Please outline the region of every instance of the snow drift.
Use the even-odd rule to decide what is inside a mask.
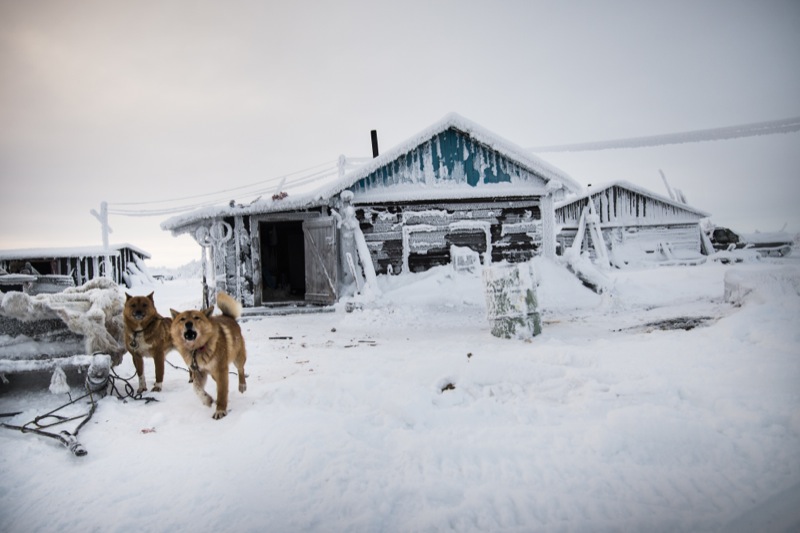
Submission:
[[[0,492],[3,496],[0,531],[150,531],[234,529],[240,531],[687,531],[700,532],[789,529],[800,526],[797,486],[800,482],[800,335],[800,296],[774,286],[787,268],[796,273],[800,266],[785,259],[737,265],[738,276],[755,287],[736,306],[724,300],[726,266],[712,261],[700,266],[609,270],[612,289],[598,296],[554,261],[534,260],[542,334],[524,341],[492,337],[480,275],[441,267],[425,273],[377,277],[382,296],[346,313],[346,301],[335,313],[251,318],[241,324],[248,348],[248,391],[231,394],[228,417],[216,422],[191,392],[185,369],[169,367],[157,402],[124,402],[111,397],[101,400],[92,423],[80,435],[89,455],[76,459],[40,437],[0,431]],[[39,394],[12,386],[0,390],[0,412],[24,410],[10,421],[19,424],[63,401],[43,389]],[[156,285],[156,303],[162,313],[199,305],[199,282]],[[691,323],[673,319],[705,317],[690,329],[643,325]],[[127,356],[117,370],[124,375],[134,375]],[[182,360],[173,352],[169,360],[181,368]]]

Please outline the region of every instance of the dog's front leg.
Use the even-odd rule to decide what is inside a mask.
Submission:
[[[163,381],[165,366],[165,362],[166,354],[162,352],[163,353],[159,353],[155,352],[153,356],[155,367],[155,383],[152,389],[153,392],[158,392],[162,390]]]
[[[212,397],[205,391],[205,385],[208,375],[207,371],[201,369],[193,371],[193,375],[194,379],[193,384],[193,388],[195,392],[205,406],[210,407],[213,401]]]
[[[139,382],[138,388],[136,392],[138,394],[145,392],[147,388],[146,383],[144,372],[144,365],[142,356],[137,354],[131,353],[133,361],[135,367]]]
[[[220,378],[215,378],[217,390],[217,406],[212,418],[216,419],[220,419],[227,415],[228,385],[228,374],[227,368],[223,371],[218,373]]]

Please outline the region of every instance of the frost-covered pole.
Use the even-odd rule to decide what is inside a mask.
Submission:
[[[201,261],[202,283],[202,306],[205,307],[213,306],[215,302],[215,276],[209,274],[209,250],[211,245],[209,235],[209,231],[205,226],[200,226],[195,229],[193,236],[195,240],[201,247]]]
[[[110,259],[109,234],[114,232],[108,224],[108,202],[102,201],[100,208],[100,213],[93,209],[89,212],[100,221],[101,225],[103,250],[104,252],[104,262],[105,276],[113,280],[114,278],[113,266]]]
[[[221,290],[228,293],[226,269],[225,261],[226,255],[226,244],[233,236],[233,229],[228,223],[221,220],[217,220],[209,227],[209,235],[211,243],[211,259],[210,263],[213,269],[213,273],[215,280],[214,285],[215,291],[214,296],[216,296],[216,291]]]
[[[673,190],[670,186],[664,173],[661,169],[658,169],[664,184],[666,188],[670,198],[674,201],[676,200],[676,196],[674,191]]]
[[[378,287],[375,269],[365,238],[358,222],[352,202],[354,196],[352,191],[346,190],[340,194],[342,205],[341,240],[342,245],[341,252],[344,259],[344,271],[349,272],[348,254],[351,262],[356,254],[356,252],[362,266],[367,285],[374,294],[381,294]],[[359,272],[353,272],[354,276],[359,276]],[[360,280],[355,279],[358,286]]]
[[[216,295],[218,289],[228,292],[225,265],[225,245],[233,236],[233,228],[226,222],[218,220],[211,223],[209,227],[203,226],[196,227],[194,238],[203,249],[201,259],[203,267],[203,307],[213,306],[216,302]]]
[[[554,260],[556,256],[556,223],[554,201],[554,197],[558,191],[562,189],[562,184],[554,181],[549,181],[546,187],[546,193],[542,198],[540,208],[542,223],[542,248],[543,256]]]
[[[556,255],[556,229],[554,204],[552,195],[548,194],[541,199],[542,234],[543,256],[550,259],[555,259]]]

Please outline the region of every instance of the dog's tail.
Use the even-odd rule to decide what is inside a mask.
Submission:
[[[240,303],[232,297],[224,292],[217,293],[217,307],[221,310],[223,314],[232,318],[237,319],[242,315],[242,307]]]

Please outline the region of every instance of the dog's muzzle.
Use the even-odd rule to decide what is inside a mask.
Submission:
[[[133,318],[138,321],[140,321],[145,317],[145,313],[140,311],[135,311],[133,314]]]
[[[198,335],[196,330],[194,330],[192,322],[187,322],[185,325],[185,330],[183,336],[185,340],[190,341],[194,341]]]

